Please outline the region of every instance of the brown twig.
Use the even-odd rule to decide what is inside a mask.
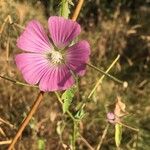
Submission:
[[[12,129],[14,126],[14,125],[5,120],[1,118],[0,117],[0,122],[1,122],[11,127]]]
[[[79,0],[75,10],[73,14],[72,19],[73,21],[77,21],[76,20],[79,14],[83,4],[84,0]]]
[[[90,150],[94,150],[94,149],[88,142],[81,134],[80,137],[80,138]]]
[[[0,35],[1,35],[7,22],[10,24],[14,23],[12,21],[12,19],[10,15],[8,15],[4,20],[4,21],[0,29]]]
[[[0,126],[0,134],[5,137],[6,137],[6,135],[2,128]]]
[[[9,51],[10,41],[10,37],[8,36],[6,47],[6,59],[7,63],[9,60],[9,53],[10,49]]]
[[[13,22],[12,26],[13,25],[17,27],[22,30],[26,29],[25,28],[25,27],[21,25],[14,22]]]
[[[24,130],[25,128],[28,124],[33,115],[36,111],[41,102],[42,101],[44,92],[40,91],[40,92],[37,97],[37,98],[34,103],[30,110],[30,111],[27,116],[23,121],[20,127],[17,132],[17,133],[11,143],[8,149],[8,150],[12,150],[15,144],[20,136]]]
[[[8,141],[0,141],[0,145],[6,145],[11,143],[13,141],[9,140],[6,140]]]

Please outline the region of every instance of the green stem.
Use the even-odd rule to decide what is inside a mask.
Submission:
[[[129,126],[121,122],[116,122],[119,124],[123,126],[136,132],[139,132],[139,129]]]
[[[66,18],[70,17],[69,16],[70,10],[69,12],[69,7],[68,0],[62,0],[61,5],[60,11],[60,15]]]
[[[72,146],[73,150],[77,149],[76,148],[76,127],[77,125],[75,120],[73,123],[73,135]]]
[[[73,150],[77,149],[76,148],[75,144],[76,142],[76,133],[77,121],[76,120],[70,111],[68,109],[67,113],[72,120],[73,122],[73,131],[72,142],[72,146]],[[62,106],[63,104],[63,103],[59,94],[57,93],[59,92],[54,92],[58,100],[61,104]]]
[[[99,85],[100,84],[101,84],[105,76],[105,75],[106,74],[102,75],[100,79],[98,80],[96,84],[91,91],[88,97],[88,98],[92,98],[91,97]],[[120,56],[119,54],[109,67],[106,71],[105,73],[107,74],[116,63],[119,59],[120,57]]]
[[[11,78],[0,75],[0,78],[4,79],[18,85],[25,86],[38,88],[38,86],[35,86],[24,83],[16,80],[12,79]]]
[[[120,80],[115,77],[104,71],[99,68],[98,68],[95,66],[91,64],[87,64],[88,66],[98,71],[104,75],[117,82],[118,83],[123,84],[124,82]]]

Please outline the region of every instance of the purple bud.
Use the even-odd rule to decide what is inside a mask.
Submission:
[[[108,113],[107,114],[107,118],[110,123],[114,123],[115,121],[115,117],[114,113],[110,112]]]

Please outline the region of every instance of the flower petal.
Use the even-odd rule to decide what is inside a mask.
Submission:
[[[50,67],[50,65],[47,59],[45,59],[43,55],[34,53],[24,53],[16,55],[15,59],[17,66],[22,73],[24,78],[26,81],[28,83],[34,85],[32,84],[37,84],[40,80],[44,74]]]
[[[76,22],[73,21],[69,19],[66,19],[62,17],[53,16],[55,17],[50,17],[48,21],[49,29],[51,36],[52,39],[56,47],[57,46],[58,48],[62,48],[68,45],[74,38],[80,34],[81,30],[80,25]]]
[[[78,75],[83,76],[85,73],[86,64],[89,58],[90,52],[90,47],[88,42],[86,41],[81,41],[77,43],[70,47],[69,48],[66,55],[66,63],[71,70],[75,71]]]
[[[21,35],[17,40],[17,44],[18,48],[19,48],[25,51],[31,52],[40,53],[50,50],[51,45],[49,41],[48,37],[44,30],[44,29],[41,24],[37,21],[33,21],[35,20],[31,21],[30,21],[24,31]]]
[[[44,75],[40,81],[39,85],[40,89],[40,90],[45,91],[50,91],[65,90],[72,86],[74,82],[73,78],[69,70],[66,66],[62,66],[58,67],[54,66],[54,67],[48,70]]]

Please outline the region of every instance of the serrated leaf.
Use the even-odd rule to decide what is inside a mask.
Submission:
[[[121,143],[122,137],[122,125],[121,125],[117,123],[116,122],[115,129],[115,142],[117,147],[119,147]]]
[[[67,110],[68,112],[69,107],[72,102],[75,92],[75,88],[71,88],[67,90],[62,94],[63,106],[63,112],[64,114]]]

